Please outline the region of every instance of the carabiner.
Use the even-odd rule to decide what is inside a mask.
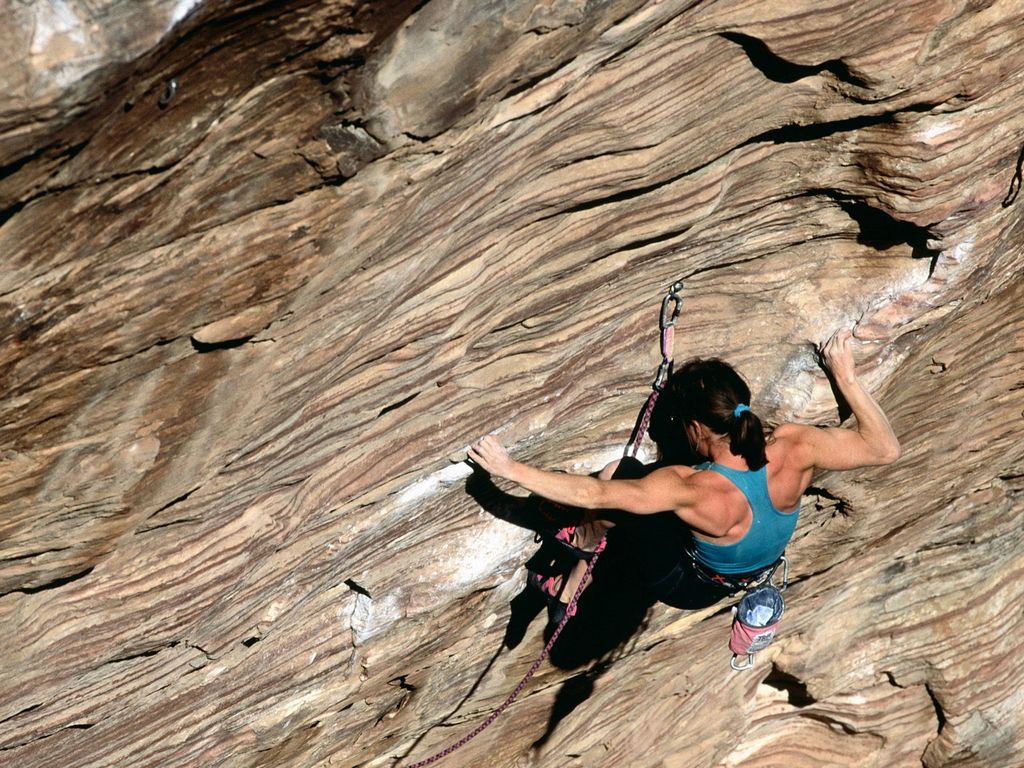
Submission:
[[[682,291],[683,283],[681,280],[673,283],[663,301],[661,309],[660,322],[660,329],[664,330],[675,325],[681,313],[682,302],[682,298],[678,293]]]
[[[158,100],[158,108],[163,109],[169,105],[177,93],[178,87],[178,79],[173,77],[166,81],[164,90]]]
[[[754,665],[754,654],[748,654],[746,663],[737,662],[737,655],[733,654],[730,665],[733,670],[740,671],[744,671],[753,667]]]
[[[664,388],[672,369],[672,361],[665,359],[660,364],[654,381],[651,387],[660,393]]]

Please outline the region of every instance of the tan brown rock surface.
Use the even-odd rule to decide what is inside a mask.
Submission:
[[[525,627],[520,593],[533,533],[503,519],[456,458],[470,439],[497,429],[519,457],[569,471],[592,471],[621,451],[657,363],[657,303],[672,280],[686,280],[676,356],[719,354],[735,362],[756,390],[754,407],[770,418],[836,422],[836,408],[812,346],[843,323],[855,326],[863,375],[891,415],[905,452],[893,468],[818,477],[804,502],[782,635],[747,674],[729,670],[727,604],[690,615],[617,597],[609,554],[564,636],[521,698],[491,728],[444,764],[471,766],[1022,766],[1024,576],[1024,298],[1020,185],[1024,130],[1024,8],[1017,0],[787,3],[610,0],[203,3],[168,33],[179,6],[160,2],[133,20],[133,50],[111,53],[119,3],[8,3],[17,15],[91,8],[95,24],[76,27],[80,49],[108,54],[59,83],[33,55],[16,55],[0,109],[0,367],[4,389],[0,446],[0,763],[33,766],[392,766],[425,758],[478,725],[518,682],[544,643],[541,618]],[[12,24],[5,39],[36,45]]]

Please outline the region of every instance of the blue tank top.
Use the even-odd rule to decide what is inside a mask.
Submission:
[[[752,522],[749,530],[739,541],[728,545],[717,544],[694,538],[692,554],[699,563],[718,573],[725,574],[739,574],[752,572],[772,565],[783,553],[795,529],[800,508],[791,513],[782,513],[774,507],[768,492],[766,467],[753,471],[738,470],[709,462],[698,466],[697,470],[709,470],[719,473],[739,488],[746,498],[752,510]]]

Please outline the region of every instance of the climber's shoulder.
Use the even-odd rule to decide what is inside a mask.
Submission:
[[[814,466],[819,431],[817,427],[792,423],[785,423],[776,427],[773,432],[766,448],[766,452],[770,463],[785,464],[797,469],[805,469]]]

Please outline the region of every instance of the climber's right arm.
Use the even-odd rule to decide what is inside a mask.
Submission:
[[[901,454],[901,447],[886,415],[857,377],[850,342],[853,334],[847,329],[841,329],[823,346],[822,355],[832,374],[837,386],[857,420],[856,428],[817,428],[789,424],[777,430],[777,437],[793,439],[797,445],[807,469],[844,470],[868,466],[886,465],[895,462]]]
[[[543,470],[512,459],[496,437],[488,435],[475,443],[469,449],[469,458],[493,475],[507,479],[529,491],[552,501],[571,506],[591,510],[614,509],[637,514],[651,514],[691,507],[696,504],[699,495],[697,489],[685,479],[694,470],[684,467],[668,467],[656,470],[643,478],[634,480],[608,479]]]

